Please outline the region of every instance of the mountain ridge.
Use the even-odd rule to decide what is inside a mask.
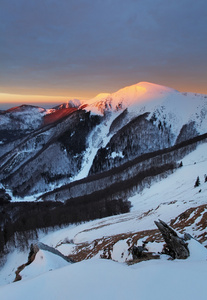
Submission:
[[[59,286],[64,290],[64,300],[72,293],[74,300],[78,295],[84,299],[89,285],[92,292],[97,279],[100,284],[96,289],[95,298],[99,297],[102,290],[105,298],[104,277],[108,279],[107,297],[113,299],[120,290],[120,282],[126,283],[121,290],[127,298],[132,289],[138,296],[141,288],[143,297],[154,298],[154,289],[148,293],[148,275],[152,273],[150,285],[156,283],[158,298],[163,298],[163,282],[168,291],[180,284],[179,292],[173,291],[172,298],[186,298],[186,290],[182,282],[191,283],[191,290],[187,289],[189,299],[197,297],[205,299],[205,280],[207,252],[206,216],[207,210],[206,200],[207,190],[207,95],[184,94],[170,88],[142,82],[110,94],[99,95],[90,101],[67,103],[42,113],[37,109],[33,120],[15,114],[15,110],[9,112],[9,120],[13,122],[7,129],[5,117],[0,113],[0,122],[5,122],[0,134],[0,255],[5,264],[0,271],[0,294],[9,299],[27,297],[37,298],[37,293],[31,293],[34,283],[40,297],[45,299],[52,296],[61,297]],[[190,239],[188,243],[190,257],[185,260],[169,260],[170,254],[154,223],[160,219],[177,231],[178,236],[182,241],[186,231]],[[44,245],[31,264],[23,264],[26,260],[27,250],[31,244]],[[20,271],[21,284],[6,285],[15,279],[14,270]],[[54,253],[59,253],[72,259],[77,263],[69,265]],[[78,290],[68,288],[68,277]],[[113,279],[116,281],[114,295],[110,293]],[[34,110],[26,106],[28,116],[34,114]],[[80,289],[79,274],[86,288]],[[92,276],[88,280],[84,277],[86,273]],[[136,257],[134,249],[138,251]],[[137,286],[137,277],[140,285]]]
[[[137,157],[143,154],[171,147],[176,144],[206,133],[207,113],[207,96],[186,95],[170,88],[146,82],[141,82],[134,85],[123,88],[112,94],[101,94],[89,101],[72,100],[51,110],[41,111],[42,115],[37,116],[39,126],[25,131],[1,130],[3,136],[14,137],[6,141],[2,140],[0,146],[0,158],[1,180],[17,194],[21,194],[20,190],[25,189],[23,196],[38,194],[73,181],[101,171],[109,170]],[[36,168],[41,160],[42,170]],[[22,181],[26,173],[26,182]],[[34,109],[29,106],[23,109]]]

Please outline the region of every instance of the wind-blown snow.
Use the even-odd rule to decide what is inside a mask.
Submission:
[[[33,263],[28,266],[21,272],[22,280],[29,278],[35,277],[46,272],[63,267],[64,266],[68,265],[68,262],[66,261],[62,258],[61,257],[47,251],[39,250],[37,254]]]
[[[15,250],[7,255],[6,260],[6,262],[2,269],[0,269],[0,286],[3,285],[5,285],[9,283],[12,283],[15,278],[15,272],[19,266],[27,261],[28,253],[21,251]],[[2,300],[3,298],[0,295],[0,297]]]
[[[192,239],[188,241],[188,246],[190,253],[190,255],[188,259],[190,261],[203,261],[207,262],[207,249],[202,245],[195,240],[193,239]]]
[[[71,299],[75,300],[92,299],[92,300],[99,299],[121,299],[143,299],[148,300],[155,299],[182,300],[184,299],[193,300],[197,299],[202,300],[206,299],[206,289],[207,261],[202,261],[196,262],[187,260],[185,261],[168,261],[164,260],[144,262],[130,267],[126,265],[106,260],[99,260],[93,259],[75,264],[53,271],[44,274],[24,282],[17,282],[11,285],[0,287],[0,296],[2,300],[18,300],[22,299],[39,300],[47,299],[54,300],[60,299],[61,300]]]

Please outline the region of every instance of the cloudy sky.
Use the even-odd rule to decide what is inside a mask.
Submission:
[[[147,81],[164,85],[183,91],[207,93],[207,0],[201,0],[44,0],[0,0],[0,104],[7,101],[16,97],[21,101],[21,96],[16,95],[36,95],[35,97],[29,96],[22,96],[25,103],[26,99],[34,101],[41,95],[49,96],[49,99],[62,98],[90,98],[101,92],[114,92],[122,87],[142,81]]]

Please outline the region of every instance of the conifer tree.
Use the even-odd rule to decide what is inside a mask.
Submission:
[[[200,180],[199,176],[198,176],[194,185],[194,187],[198,187],[200,184]]]

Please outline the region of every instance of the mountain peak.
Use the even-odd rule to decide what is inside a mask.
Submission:
[[[26,104],[24,104],[19,106],[13,107],[5,111],[5,113],[18,112],[28,112],[34,110],[36,110],[40,112],[44,112],[45,110],[44,108],[37,106]]]
[[[138,100],[147,100],[152,98],[156,98],[161,95],[164,94],[173,93],[177,92],[177,91],[171,88],[164,86],[148,82],[139,82],[139,83],[129,86],[123,88],[112,94],[113,95],[117,97],[122,97],[127,98],[130,102],[141,102]]]
[[[151,102],[158,98],[159,100],[164,98],[170,94],[179,93],[179,92],[171,88],[164,86],[148,82],[139,82],[139,83],[124,87],[117,91],[111,94],[103,93],[99,94],[95,97],[91,99],[86,102],[87,106],[87,110],[89,110],[94,113],[99,114],[103,114],[107,110],[116,111],[120,109],[131,108],[138,105],[143,104],[146,102]]]
[[[61,104],[54,107],[53,109],[58,110],[68,108],[77,108],[81,106],[81,101],[78,99],[71,99],[66,102]]]
[[[153,83],[147,82],[140,82],[134,85],[144,88],[149,91],[150,90],[156,90],[170,92],[176,92],[174,91],[178,92],[176,90],[169,87]]]

